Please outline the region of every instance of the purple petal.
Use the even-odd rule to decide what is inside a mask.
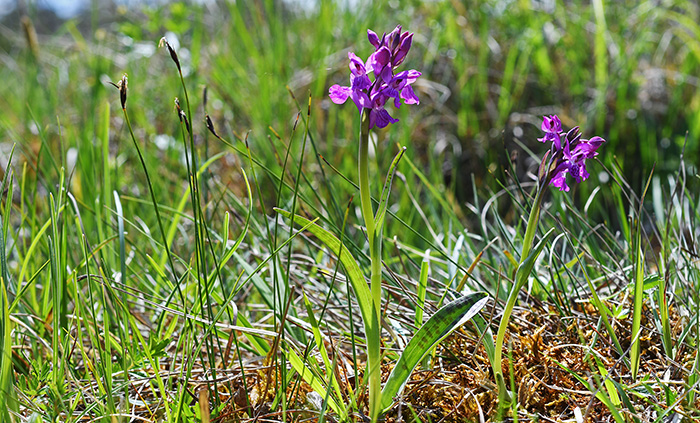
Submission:
[[[392,118],[388,112],[383,108],[373,109],[370,113],[370,128],[376,126],[380,128],[383,128],[389,125],[389,124],[398,122],[400,120]]]
[[[363,108],[370,108],[371,104],[370,100],[367,94],[361,91],[356,90],[352,90],[351,95],[353,101],[357,107],[359,112],[361,112]]]
[[[404,60],[407,54],[411,47],[412,43],[413,33],[404,33],[409,35],[402,37],[401,43],[398,50],[395,55],[393,61],[393,65],[396,66],[400,65]]]
[[[416,70],[408,70],[406,80],[407,78],[407,84],[411,84],[416,81],[418,77],[419,77],[423,74],[422,73]]]
[[[541,127],[542,130],[546,132],[557,132],[555,133],[561,132],[561,122],[557,115],[552,115],[548,117],[544,115],[543,120]]]
[[[579,182],[584,181],[589,178],[590,174],[587,172],[585,164],[585,161],[582,161],[580,165],[580,177],[581,181],[577,181]]]
[[[569,172],[576,181],[578,183],[582,182],[581,181],[580,169],[581,169],[580,165],[576,162],[572,162],[569,168]]]
[[[553,142],[553,147],[555,152],[557,152],[561,150],[561,139],[559,133],[547,132],[542,138],[538,138],[537,140],[544,143],[549,141]]]
[[[558,172],[553,176],[551,180],[550,185],[557,187],[561,191],[568,192],[570,189],[566,183],[566,177],[567,169],[562,167],[562,170]]]
[[[581,140],[581,142],[577,143],[571,156],[579,156],[583,158],[583,159],[588,158],[592,158],[598,155],[596,150],[600,145],[596,140],[594,144],[589,143],[588,140]]]
[[[366,75],[366,67],[363,61],[356,55],[352,52],[349,52],[348,55],[350,62],[349,67],[352,75],[359,76]]]
[[[371,66],[374,71],[375,75],[380,75],[382,71],[390,61],[391,57],[391,51],[386,47],[380,47],[376,52],[372,54],[368,60],[368,64],[371,64]]]
[[[402,90],[401,93],[401,97],[404,101],[405,104],[419,104],[420,102],[419,98],[417,97],[412,88],[410,84],[406,84]]]
[[[562,149],[560,135],[557,133],[551,133],[546,135],[551,136],[551,139],[556,152]],[[567,149],[568,147],[568,140],[567,142]]]
[[[377,34],[373,31],[368,29],[367,32],[368,38],[370,43],[377,49],[380,47],[380,40]]]
[[[581,140],[581,142],[590,145],[593,150],[595,150],[601,146],[602,144],[606,142],[604,139],[598,136],[595,136],[589,140]]]
[[[384,88],[371,96],[371,105],[367,107],[374,109],[378,109],[383,108],[386,102],[386,101],[391,97],[385,94],[386,88]]]
[[[572,154],[570,148],[570,144],[568,140],[569,139],[565,139],[565,144],[563,148],[563,153],[565,158],[570,160],[572,158]],[[574,149],[574,153],[576,153],[576,146]]]
[[[354,90],[364,90],[369,89],[371,85],[371,81],[367,75],[356,76],[351,73],[350,81],[351,79],[351,88]]]
[[[400,93],[397,89],[390,85],[388,85],[381,91],[382,95],[387,97],[387,99],[390,98],[394,98],[394,106],[397,108],[401,107],[400,106]]]
[[[352,89],[350,87],[342,86],[336,84],[331,86],[329,90],[329,96],[333,103],[338,104],[343,104],[352,93]]]
[[[392,67],[390,66],[386,66],[382,69],[381,73],[377,73],[378,78],[382,80],[385,83],[390,83],[394,77],[393,74]]]

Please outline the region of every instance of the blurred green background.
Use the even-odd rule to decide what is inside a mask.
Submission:
[[[396,150],[395,143],[409,146],[409,155],[435,181],[441,181],[461,204],[474,198],[474,187],[497,187],[511,158],[519,179],[526,181],[544,150],[536,140],[542,115],[558,113],[567,128],[580,124],[585,136],[602,135],[607,141],[600,159],[609,168],[615,160],[632,188],[638,191],[654,165],[657,176],[677,171],[687,132],[686,164],[696,164],[700,154],[700,92],[698,85],[700,50],[700,6],[691,1],[511,1],[315,2],[311,1],[179,2],[93,2],[67,21],[40,7],[46,2],[8,2],[0,29],[0,99],[0,140],[6,153],[13,142],[29,157],[39,157],[42,136],[48,148],[67,153],[72,147],[84,190],[94,189],[88,145],[95,140],[97,114],[105,101],[118,110],[118,95],[108,81],[117,81],[124,72],[129,75],[129,106],[135,126],[145,141],[153,141],[166,156],[161,174],[176,173],[178,124],[172,100],[183,95],[168,55],[155,47],[164,34],[179,52],[191,93],[196,130],[205,138],[202,88],[208,87],[207,111],[223,135],[248,133],[252,149],[274,167],[275,133],[287,141],[298,110],[305,113],[307,98],[311,96],[311,134],[316,150],[345,175],[354,180],[354,146],[359,120],[352,106],[333,107],[326,96],[330,84],[348,84],[347,51],[353,51],[366,59],[372,48],[366,39],[366,28],[388,33],[398,23],[415,34],[412,52],[404,66],[424,72],[415,87],[422,104],[391,111],[402,122],[377,133],[378,163],[387,163]],[[610,180],[599,165],[591,173],[603,183]],[[592,187],[578,189],[578,197],[585,198]],[[126,163],[131,152],[123,151],[117,161]],[[219,143],[210,143],[213,150],[222,149]],[[128,171],[119,181],[129,183]]]

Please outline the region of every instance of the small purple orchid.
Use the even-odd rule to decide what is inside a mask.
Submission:
[[[538,138],[538,141],[544,142],[549,141],[553,141],[554,145],[557,150],[561,149],[561,142],[559,134],[562,130],[561,122],[557,115],[552,115],[548,117],[544,116],[541,128],[545,133],[545,136],[542,138]]]
[[[368,40],[375,47],[375,51],[369,57],[365,63],[352,52],[348,53],[350,61],[350,86],[332,85],[329,90],[329,96],[334,103],[343,104],[351,97],[361,114],[363,109],[369,109],[369,128],[375,127],[383,128],[392,123],[397,123],[398,119],[393,118],[385,108],[386,101],[393,98],[395,107],[399,109],[402,99],[404,104],[419,104],[419,100],[411,86],[422,73],[415,70],[404,71],[394,74],[395,68],[402,64],[412,44],[413,33],[402,32],[402,28],[399,24],[390,34],[385,34],[380,38],[374,31],[368,30]],[[368,74],[374,73],[375,80],[371,81]]]
[[[590,139],[582,139],[578,127],[574,127],[567,133],[562,132],[561,120],[555,115],[543,118],[542,129],[545,133],[545,137],[537,139],[542,142],[552,141],[552,169],[546,177],[550,184],[558,188],[562,191],[568,192],[570,188],[566,182],[566,174],[571,175],[578,184],[591,176],[586,169],[585,161],[598,155],[597,149],[606,141],[598,135]],[[562,137],[565,143],[562,147]]]

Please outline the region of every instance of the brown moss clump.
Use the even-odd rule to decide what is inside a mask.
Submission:
[[[519,421],[576,421],[577,416],[587,422],[613,421],[611,412],[595,394],[597,390],[609,396],[604,375],[624,387],[629,401],[633,405],[636,417],[644,421],[644,416],[666,408],[666,393],[658,381],[664,378],[679,382],[665,385],[681,399],[683,395],[683,382],[695,356],[681,345],[675,361],[667,359],[663,353],[660,334],[654,329],[651,310],[645,309],[642,321],[641,360],[638,382],[633,383],[627,366],[602,326],[595,308],[587,304],[579,305],[564,319],[553,306],[538,304],[515,310],[509,329],[503,366],[506,379],[515,389]],[[443,422],[479,421],[481,415],[486,420],[495,416],[497,408],[497,393],[486,352],[477,335],[462,329],[446,339],[439,348],[431,370],[415,372],[405,391],[400,403],[387,415],[387,422],[412,421],[416,416],[423,421]],[[612,322],[623,349],[629,348],[632,321],[631,317]],[[616,410],[629,419],[632,414],[621,398]],[[675,310],[670,309],[672,323],[679,323],[681,318]],[[687,408],[697,410],[699,404],[697,400]],[[612,396],[616,401],[619,396],[615,389]],[[632,389],[643,394],[635,396]]]

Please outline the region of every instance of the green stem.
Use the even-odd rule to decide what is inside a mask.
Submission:
[[[544,186],[538,185],[536,194],[527,224],[525,236],[523,242],[523,248],[521,254],[520,263],[523,263],[528,256],[534,244],[534,238],[536,233],[540,212],[540,207],[542,199],[542,194],[544,191]]]
[[[381,303],[381,228],[377,228],[371,200],[369,172],[369,109],[363,109],[361,120],[360,140],[358,165],[361,208],[366,228],[370,251],[371,271],[370,287],[373,304],[372,320],[369,325],[371,332],[367,334],[367,368],[366,372],[369,386],[369,397],[370,417],[372,422],[376,422],[381,410],[381,373],[380,369],[381,355],[380,341],[381,335],[380,317]]]
[[[495,351],[495,355],[492,364],[493,371],[499,391],[499,410],[506,403],[510,401],[510,396],[506,387],[502,369],[502,353],[506,330],[519,293],[527,278],[523,278],[521,282],[516,278],[511,288],[500,322],[496,338]],[[534,243],[534,240],[537,229],[544,186],[538,185],[536,194],[528,220],[519,264],[522,265],[529,255]]]
[[[372,245],[375,225],[374,215],[371,200],[369,172],[369,116],[368,109],[364,109],[362,116],[360,136],[359,155],[358,165],[361,209],[366,228],[369,241]]]

